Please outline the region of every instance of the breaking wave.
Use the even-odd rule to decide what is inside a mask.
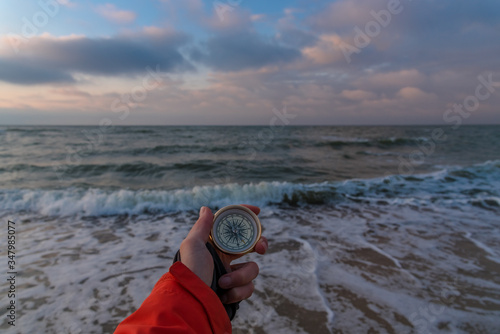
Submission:
[[[0,190],[0,210],[14,212],[37,212],[44,215],[88,215],[155,214],[176,211],[195,210],[204,204],[213,208],[236,203],[248,203],[262,206],[271,205],[283,205],[298,206],[331,203],[365,202],[380,205],[411,205],[428,206],[435,205],[456,206],[467,204],[495,211],[500,209],[500,160],[467,167],[449,167],[433,173],[414,175],[393,175],[370,179],[355,179],[338,182],[327,182],[306,184],[285,182],[266,182],[243,184],[217,184],[170,190],[132,190],[124,189],[116,190],[95,188],[85,189],[76,187],[58,190],[46,190],[18,189]]]

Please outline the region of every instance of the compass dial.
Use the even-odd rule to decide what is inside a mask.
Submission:
[[[243,254],[252,251],[261,234],[261,227],[260,222],[256,215],[249,209],[245,207],[237,205],[233,205],[220,209],[214,216],[214,224],[211,235],[213,242],[221,251],[232,254]]]

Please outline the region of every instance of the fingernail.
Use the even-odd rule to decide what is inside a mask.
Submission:
[[[230,286],[232,281],[230,277],[228,276],[224,277],[222,277],[219,281],[219,285],[222,287],[228,287]]]
[[[207,208],[208,207],[202,206],[200,209],[200,215],[204,214],[206,212]]]

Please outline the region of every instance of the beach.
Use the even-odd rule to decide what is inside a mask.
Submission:
[[[2,244],[8,235],[7,221],[15,222],[16,248],[16,327],[9,326],[6,306],[10,302],[7,268],[3,270],[0,286],[0,328],[10,333],[112,333],[119,322],[138,308],[161,276],[167,271],[178,248],[197,218],[199,208],[204,204],[214,211],[226,205],[243,203],[261,206],[260,219],[270,246],[267,255],[250,254],[240,260],[258,262],[260,269],[253,296],[242,303],[233,324],[233,333],[494,333],[500,326],[500,248],[498,244],[500,217],[500,126],[465,126],[458,128],[432,126],[384,127],[204,127],[115,127],[104,132],[94,127],[39,127],[1,127],[0,132],[0,211]],[[1,248],[0,257],[7,259],[6,248]]]

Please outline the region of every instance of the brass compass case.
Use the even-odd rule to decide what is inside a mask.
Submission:
[[[262,227],[259,219],[255,213],[246,207],[239,205],[229,205],[217,211],[214,216],[214,224],[212,228],[210,237],[215,246],[224,253],[241,255],[251,252],[260,238],[262,231]]]

